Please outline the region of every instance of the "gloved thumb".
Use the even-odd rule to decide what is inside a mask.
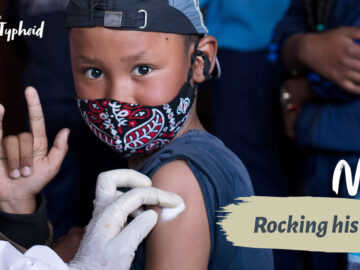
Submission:
[[[155,226],[157,222],[158,218],[158,214],[153,210],[147,210],[138,216],[123,229],[121,233],[112,240],[112,245],[117,246],[123,245],[123,243],[127,243],[129,250],[136,251],[139,245]]]

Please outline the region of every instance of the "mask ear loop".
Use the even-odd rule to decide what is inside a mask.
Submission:
[[[198,39],[195,43],[194,47],[195,47],[194,53],[192,56],[191,61],[191,68],[195,62],[196,61],[196,57],[200,56],[203,59],[204,63],[204,68],[203,73],[206,80],[208,80],[212,79],[212,75],[210,74],[211,64],[210,60],[209,59],[206,54],[199,50],[198,49],[199,41]],[[190,79],[191,79],[193,75],[193,72],[192,67],[191,69],[191,75]]]
[[[210,60],[209,59],[206,54],[199,50],[196,50],[194,54],[196,58],[198,56],[199,56],[203,59],[204,63],[204,67],[203,74],[206,80],[208,80],[212,79],[212,75],[210,74],[211,64]]]

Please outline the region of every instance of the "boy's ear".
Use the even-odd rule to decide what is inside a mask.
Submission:
[[[202,51],[208,58],[211,64],[211,68],[209,72],[211,75],[211,73],[214,69],[216,63],[217,49],[218,46],[217,41],[214,37],[210,36],[204,36],[199,42],[198,49],[196,50]],[[193,78],[196,83],[201,83],[205,81],[204,70],[204,61],[202,57],[201,56],[197,56],[195,62],[193,66]]]

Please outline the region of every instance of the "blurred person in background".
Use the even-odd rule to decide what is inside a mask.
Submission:
[[[212,108],[214,132],[226,145],[239,156],[246,166],[251,177],[256,195],[269,196],[289,196],[294,183],[287,183],[281,153],[282,143],[284,136],[281,119],[279,95],[279,89],[283,81],[283,72],[269,62],[268,49],[275,26],[279,22],[289,6],[289,0],[277,0],[271,1],[253,0],[249,1],[237,0],[200,0],[202,7],[205,11],[205,21],[211,35],[217,38],[219,45],[218,57],[222,70],[222,77],[210,86],[212,90]],[[296,269],[297,257],[295,252],[287,251],[274,251],[275,263],[275,269]]]
[[[54,140],[56,134],[61,128],[66,127],[72,131],[69,140],[69,151],[56,178],[47,186],[43,192],[47,200],[48,210],[48,216],[54,227],[54,235],[55,239],[67,233],[72,226],[85,226],[90,219],[93,207],[92,202],[94,198],[96,178],[101,171],[124,168],[127,166],[125,162],[109,149],[105,148],[87,128],[78,112],[74,91],[70,59],[70,54],[67,30],[65,26],[66,7],[69,1],[63,0],[20,0],[16,1],[8,1],[8,15],[2,19],[8,22],[7,28],[13,26],[17,28],[20,20],[24,20],[24,28],[29,28],[35,25],[40,26],[42,21],[45,21],[43,38],[27,36],[7,44],[15,46],[24,63],[24,77],[17,80],[22,80],[22,90],[26,86],[31,85],[37,88],[40,98],[43,102],[43,108],[46,119],[46,129],[49,140]],[[24,95],[21,91],[17,98],[21,99]]]
[[[273,52],[278,54],[278,63],[284,66],[289,74],[289,78],[282,88],[281,95],[285,128],[289,137],[296,139],[299,145],[305,150],[306,156],[305,178],[307,189],[307,195],[313,196],[330,197],[337,196],[332,190],[332,177],[337,163],[341,160],[346,160],[354,174],[360,155],[360,101],[359,97],[360,91],[360,2],[356,0],[292,0],[291,5],[286,15],[277,27],[274,39]],[[312,269],[346,269],[346,256],[342,254],[318,253],[311,253]],[[349,269],[359,269],[359,254],[349,254]],[[339,195],[343,197],[349,197],[343,175]]]
[[[246,165],[251,176],[254,188],[257,195],[287,196],[287,191],[285,181],[280,166],[278,151],[281,135],[281,121],[280,112],[277,105],[279,104],[277,92],[282,81],[281,72],[272,66],[267,59],[268,55],[268,47],[271,40],[274,27],[284,14],[288,6],[288,0],[278,0],[269,2],[259,1],[221,0],[202,0],[201,4],[205,11],[205,20],[211,34],[216,37],[219,43],[219,59],[222,70],[222,76],[212,87],[213,102],[212,107],[214,127],[214,133],[232,150],[241,158]]]

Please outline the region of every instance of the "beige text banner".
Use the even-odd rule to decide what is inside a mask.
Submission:
[[[217,214],[226,216],[219,224],[225,232],[227,240],[238,246],[257,248],[267,248],[301,250],[332,252],[360,252],[360,200],[336,198],[294,197],[283,198],[277,197],[247,197],[238,199],[241,203],[229,205]]]

